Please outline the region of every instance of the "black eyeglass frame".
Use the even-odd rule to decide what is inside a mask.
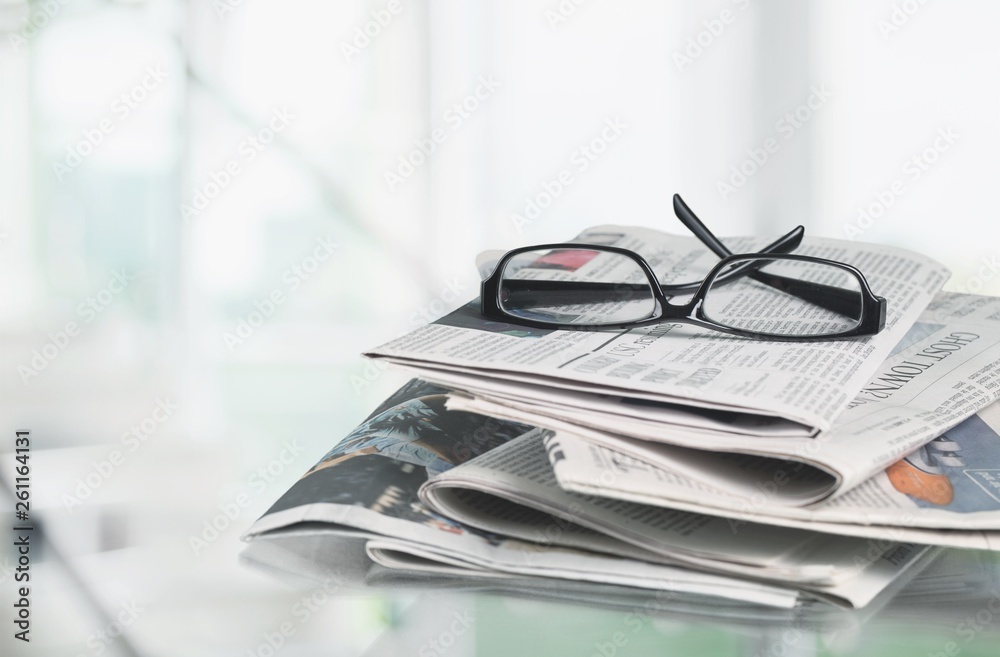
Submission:
[[[748,338],[782,341],[809,341],[832,340],[874,335],[885,327],[887,303],[883,297],[876,296],[861,271],[849,264],[816,257],[795,254],[762,252],[749,254],[734,254],[721,259],[700,283],[662,286],[645,258],[632,250],[614,246],[569,242],[520,247],[507,252],[499,260],[490,276],[481,282],[480,307],[483,316],[536,328],[563,330],[623,329],[665,322],[689,323],[704,328]],[[500,284],[507,264],[514,258],[526,252],[562,249],[588,250],[612,253],[627,257],[638,265],[646,277],[656,303],[653,316],[624,323],[578,324],[539,321],[513,315],[503,309]],[[857,326],[839,333],[818,335],[773,334],[747,330],[721,324],[706,316],[702,306],[711,286],[727,284],[747,276],[776,287],[786,285],[791,280],[759,271],[761,267],[779,260],[807,262],[835,267],[847,271],[858,280],[862,300],[861,311]],[[672,304],[666,292],[687,293],[694,289],[694,296],[685,304]],[[641,284],[607,283],[581,284],[595,286],[610,286],[623,293],[631,288],[647,289]],[[545,282],[528,278],[525,282],[535,285]],[[737,265],[723,276],[719,274],[732,265]],[[819,305],[830,308],[818,299],[809,299]],[[820,285],[828,288],[827,293],[837,292],[836,288]],[[552,281],[565,287],[567,281]],[[795,296],[806,298],[792,291]]]

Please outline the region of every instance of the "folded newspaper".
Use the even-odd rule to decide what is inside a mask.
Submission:
[[[410,571],[450,575],[509,578],[538,576],[716,596],[773,606],[792,607],[804,596],[852,607],[865,606],[892,583],[920,569],[935,553],[933,549],[910,544],[845,537],[834,538],[806,530],[743,523],[736,542],[727,519],[698,513],[677,511],[563,491],[558,485],[543,446],[551,432],[508,421],[445,408],[450,390],[415,379],[398,391],[299,480],[248,530],[245,539],[288,534],[350,536],[366,539],[367,556],[382,566]]]

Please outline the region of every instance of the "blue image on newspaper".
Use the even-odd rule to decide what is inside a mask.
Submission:
[[[905,494],[921,508],[934,508],[963,513],[1000,510],[1000,436],[978,416],[973,416],[887,469],[886,474],[895,489]]]

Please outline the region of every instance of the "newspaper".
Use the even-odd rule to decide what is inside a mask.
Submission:
[[[496,578],[535,576],[716,596],[778,607],[792,608],[804,593],[848,606],[861,606],[931,556],[925,549],[903,544],[872,547],[862,540],[854,541],[868,562],[843,564],[813,545],[818,561],[811,565],[804,541],[791,547],[799,551],[798,561],[784,555],[785,549],[773,546],[770,559],[762,543],[758,552],[742,556],[743,569],[727,567],[725,562],[736,555],[731,547],[721,546],[715,558],[707,541],[685,549],[680,531],[675,539],[681,558],[664,549],[653,550],[609,532],[556,518],[553,522],[558,531],[545,533],[545,541],[532,540],[531,530],[543,526],[529,507],[522,507],[527,528],[516,529],[512,524],[517,515],[508,516],[509,533],[475,527],[429,507],[418,495],[421,485],[467,466],[482,472],[476,461],[514,440],[540,441],[548,432],[516,423],[444,408],[449,389],[413,380],[385,402],[301,478],[249,529],[244,539],[294,532],[357,536],[366,541],[366,555],[382,566],[416,572]],[[771,580],[734,576],[743,572],[771,576]],[[779,580],[787,573],[798,578],[792,583]],[[543,454],[535,463],[548,466]]]
[[[831,428],[836,417],[846,408],[928,304],[949,275],[945,268],[925,256],[888,247],[827,239],[806,239],[795,252],[850,263],[864,272],[874,291],[888,300],[886,328],[875,336],[852,340],[794,343],[737,338],[686,324],[666,323],[622,331],[554,331],[486,320],[473,303],[366,354],[408,368],[429,379],[449,375],[472,375],[481,387],[507,389],[527,384],[567,393],[584,405],[593,395],[608,395],[622,417],[652,418],[708,434],[805,437]],[[647,259],[664,284],[700,280],[719,260],[694,238],[673,236],[645,228],[602,226],[583,233],[576,240],[634,249]],[[595,251],[590,259],[578,258],[564,267],[604,272],[608,254]],[[765,242],[752,238],[733,238],[726,241],[735,253],[760,249]],[[532,276],[557,278],[565,273],[557,269],[532,271]]]
[[[899,541],[1000,551],[1000,404],[994,403],[844,494],[826,502],[804,508],[772,505],[772,495],[784,479],[758,478],[755,492],[743,498],[726,498],[694,481],[633,456],[558,433],[549,435],[547,448],[560,486],[566,490],[679,510],[709,513],[727,519],[732,536],[742,532],[743,523],[759,523],[895,542]]]

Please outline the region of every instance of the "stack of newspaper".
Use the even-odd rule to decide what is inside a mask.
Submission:
[[[939,291],[949,274],[942,266],[919,254],[868,244],[812,238],[795,252],[851,263],[863,271],[876,293],[889,299],[886,329],[867,339],[797,343],[736,338],[685,325],[665,324],[605,332],[544,330],[486,320],[474,301],[367,354],[418,377],[396,392],[294,485],[248,532],[247,538],[294,533],[352,535],[365,539],[367,555],[380,566],[431,573],[502,578],[541,576],[719,596],[774,606],[792,607],[805,595],[859,608],[934,557],[934,545],[1000,549],[1000,403],[1000,344],[1000,299]],[[694,240],[638,228],[600,226],[576,239],[586,244],[590,235],[642,253],[656,270],[691,279],[704,274],[716,260]],[[727,240],[735,251],[750,252],[763,245],[756,239]]]

